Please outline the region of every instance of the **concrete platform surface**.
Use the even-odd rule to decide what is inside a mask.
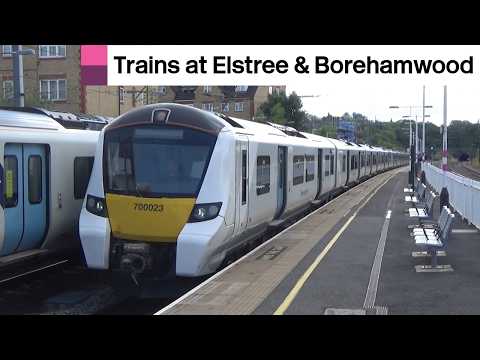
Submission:
[[[450,265],[450,270],[435,272],[418,272],[419,265],[430,265],[430,258],[421,253],[421,249],[416,247],[407,225],[418,222],[407,217],[404,189],[407,184],[407,168],[387,172],[370,179],[338,197],[273,238],[160,311],[156,314],[210,314],[343,315],[430,314],[480,314],[480,232],[456,217],[446,251],[437,258],[440,265]],[[439,208],[438,199],[434,206],[434,218],[438,217]]]

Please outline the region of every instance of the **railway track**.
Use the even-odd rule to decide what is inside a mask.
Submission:
[[[455,168],[456,172],[462,175],[477,181],[480,181],[480,171],[474,169],[467,165],[463,163],[458,163],[456,167]]]

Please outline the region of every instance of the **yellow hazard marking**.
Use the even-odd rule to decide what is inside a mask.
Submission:
[[[373,191],[364,203],[360,205],[357,209],[347,221],[328,243],[326,246],[297,282],[282,303],[277,309],[274,313],[274,315],[283,315],[297,296],[300,291],[308,279],[328,252],[333,246],[347,228],[357,215],[358,213],[383,186],[394,176],[392,175],[384,182],[377,188]]]
[[[188,219],[195,203],[196,198],[143,198],[131,196],[112,194],[107,194],[106,197],[108,215],[113,235],[122,239],[157,242],[175,242]]]

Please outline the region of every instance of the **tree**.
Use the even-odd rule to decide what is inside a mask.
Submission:
[[[283,124],[293,127],[300,131],[301,131],[311,127],[306,125],[307,113],[302,110],[303,105],[300,97],[295,92],[287,96],[283,93],[277,94],[269,95],[266,102],[259,107],[259,114],[263,115],[267,121]]]
[[[274,123],[283,124],[285,123],[285,110],[282,104],[278,102],[273,106],[272,111],[271,118]]]

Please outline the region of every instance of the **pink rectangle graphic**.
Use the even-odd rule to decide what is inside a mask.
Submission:
[[[107,66],[107,45],[81,45],[81,66]]]

